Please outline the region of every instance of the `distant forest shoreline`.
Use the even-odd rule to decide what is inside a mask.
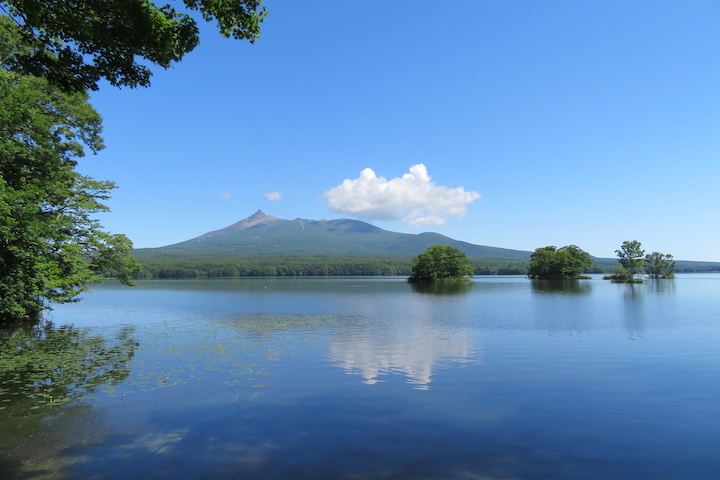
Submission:
[[[139,255],[138,260],[142,268],[136,277],[141,279],[164,278],[198,278],[264,276],[268,277],[283,276],[293,277],[310,276],[406,276],[411,274],[411,258],[385,258],[294,256],[273,257],[269,256],[217,258],[205,258]],[[503,259],[471,258],[470,260],[476,275],[524,275],[528,273],[529,261]],[[677,261],[676,273],[701,273],[720,272],[720,263],[710,262]],[[583,273],[612,273],[619,265],[617,259],[595,259],[594,265]]]

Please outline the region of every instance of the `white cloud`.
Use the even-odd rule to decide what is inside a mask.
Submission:
[[[413,165],[402,177],[389,180],[379,176],[370,168],[364,169],[356,180],[345,179],[343,183],[327,191],[324,195],[331,209],[367,220],[378,220],[401,221],[417,226],[434,225],[443,225],[449,216],[460,217],[465,215],[468,204],[481,197],[477,192],[465,191],[463,187],[452,188],[435,185],[423,164]]]
[[[221,192],[219,196],[224,199],[229,199],[231,198],[231,194],[227,192]]]
[[[269,201],[274,202],[278,201],[282,199],[282,193],[277,191],[272,191],[274,192],[269,192],[264,194]]]

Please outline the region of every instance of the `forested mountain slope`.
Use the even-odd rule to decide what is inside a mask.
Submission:
[[[206,233],[190,240],[158,248],[137,249],[133,252],[143,268],[142,277],[242,276],[378,275],[409,275],[411,259],[437,243],[460,249],[469,257],[477,274],[526,274],[531,252],[471,244],[434,233],[407,234],[388,231],[365,222],[351,219],[321,220],[298,219],[292,220],[278,219],[259,210],[252,215],[227,227]],[[720,264],[677,261],[677,272],[720,271]],[[591,272],[613,272],[618,265],[616,258],[596,258]]]
[[[435,244],[442,244],[461,249],[471,258],[528,259],[530,252],[470,244],[435,233],[407,234],[388,231],[361,221],[348,219],[326,220],[312,220],[304,219],[286,220],[267,215],[259,209],[255,214],[223,229],[213,231],[183,242],[154,249],[139,249],[134,252],[139,258],[160,254],[200,257],[215,255],[295,256],[357,257],[372,258],[411,258]]]

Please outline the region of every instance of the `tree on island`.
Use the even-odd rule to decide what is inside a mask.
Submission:
[[[88,102],[87,90],[96,90],[103,79],[115,86],[148,86],[151,73],[147,66],[136,63],[137,58],[168,69],[199,43],[197,24],[188,14],[178,13],[168,5],[160,7],[146,0],[81,0],[70,2],[47,0],[0,0],[0,9],[8,15],[0,15],[0,325],[37,320],[48,302],[75,301],[87,283],[111,273],[127,284],[138,267],[131,254],[132,244],[125,236],[107,233],[94,218],[94,214],[108,210],[104,203],[115,184],[80,175],[75,169],[77,161],[88,149],[94,153],[103,148],[101,118]],[[190,10],[199,10],[204,20],[216,20],[222,36],[256,40],[260,24],[266,13],[259,0],[183,0]]]
[[[674,274],[676,263],[674,260],[672,255],[668,254],[663,254],[659,252],[654,252],[645,256],[646,271],[650,278],[674,278],[675,274]]]
[[[548,246],[536,249],[530,256],[530,265],[528,276],[534,279],[545,279],[578,278],[581,271],[592,266],[593,260],[589,254],[575,245],[569,245],[558,249],[554,246]]]
[[[603,277],[611,280],[616,283],[641,283],[645,280],[635,277],[644,271],[648,274],[650,278],[674,278],[674,273],[676,264],[672,255],[655,252],[645,255],[643,250],[639,241],[624,241],[620,250],[616,250],[622,268],[618,268],[615,274]]]
[[[466,254],[459,249],[448,246],[438,244],[430,247],[425,252],[420,254],[412,260],[411,268],[412,272],[408,280],[410,283],[432,282],[444,280],[461,280],[474,275],[474,271]]]
[[[633,282],[642,281],[636,278],[643,270],[645,263],[644,251],[639,241],[633,240],[635,241],[624,241],[620,249],[616,250],[619,262],[622,266],[624,270],[616,272],[616,276],[620,279],[623,277],[627,277],[628,281]]]

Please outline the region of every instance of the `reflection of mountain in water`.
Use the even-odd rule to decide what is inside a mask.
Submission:
[[[361,375],[365,384],[376,384],[380,376],[398,372],[407,377],[407,381],[417,389],[428,389],[432,379],[433,373],[444,366],[470,364],[476,361],[476,349],[468,338],[465,331],[448,331],[427,325],[420,325],[408,332],[381,332],[373,331],[373,335],[347,341],[331,343],[329,352],[330,360],[350,374]]]

